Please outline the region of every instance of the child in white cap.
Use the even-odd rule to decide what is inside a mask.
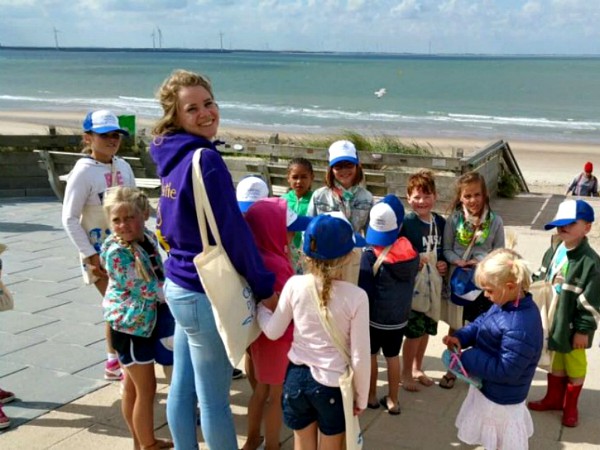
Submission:
[[[371,363],[371,374],[368,407],[374,409],[378,408],[380,404],[392,415],[399,415],[398,390],[400,379],[400,364],[399,353],[411,309],[415,278],[418,271],[419,255],[407,238],[399,236],[404,216],[404,207],[395,195],[389,194],[371,208],[369,224],[366,235],[367,247],[362,255],[360,271],[359,284],[368,294],[369,301]],[[376,389],[377,383],[377,357],[381,349],[386,360],[388,379],[388,394],[378,401]]]
[[[83,152],[87,155],[78,160],[68,177],[63,201],[62,218],[63,227],[80,254],[84,284],[94,284],[103,297],[108,283],[108,277],[100,262],[99,253],[103,242],[110,230],[102,209],[102,204],[105,191],[112,186],[135,187],[135,176],[129,164],[123,159],[116,156],[120,146],[122,137],[128,135],[127,131],[120,127],[117,116],[109,110],[101,110],[88,113],[83,122]],[[108,380],[121,380],[122,374],[116,353],[112,347],[110,335],[110,327],[106,325],[107,359],[105,366],[104,378]]]
[[[236,187],[236,197],[239,206],[242,213],[246,213],[250,206],[257,201],[269,197],[269,189],[267,184],[261,177],[253,175],[249,175],[240,180],[240,181]]]
[[[546,395],[542,400],[528,402],[529,409],[537,411],[556,410],[563,410],[562,424],[568,427],[576,427],[579,421],[578,408],[578,401],[584,382],[587,370],[586,349],[591,347],[594,334],[600,321],[600,258],[589,242],[586,236],[590,231],[595,218],[593,207],[583,200],[566,200],[560,204],[554,220],[544,226],[546,230],[557,228],[557,237],[544,255],[540,271],[536,274],[536,278],[549,280],[553,285],[558,299],[548,338],[548,349],[554,351],[551,372],[547,374],[548,382]]]
[[[292,276],[285,285],[277,304],[258,304],[258,323],[269,339],[276,339],[284,334],[293,319],[294,333],[292,345],[288,355],[290,361],[284,382],[282,407],[285,424],[294,431],[295,447],[316,448],[343,449],[346,425],[339,379],[348,366],[347,362],[322,322],[324,313],[349,345],[350,364],[354,372],[354,415],[360,414],[367,406],[369,378],[368,317],[368,301],[365,291],[352,284],[341,280],[342,267],[356,243],[352,227],[346,220],[328,215],[321,215],[312,219],[305,232],[303,248],[307,261],[305,274]]]
[[[352,142],[345,140],[339,140],[330,145],[328,152],[329,166],[325,178],[326,186],[320,188],[314,192],[308,207],[307,215],[314,216],[333,211],[341,211],[351,223],[355,231],[363,232],[367,224],[369,212],[373,204],[373,196],[368,190],[360,185],[364,178],[364,174],[358,158],[357,150]]]

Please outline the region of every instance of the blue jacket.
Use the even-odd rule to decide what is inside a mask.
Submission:
[[[372,248],[366,248],[362,254],[360,267],[359,286],[366,291],[369,299],[369,310],[370,326],[378,329],[387,330],[401,329],[406,326],[411,309],[415,278],[418,271],[419,256],[406,238],[402,237],[397,240],[395,245],[399,243],[409,247],[412,256],[389,263],[390,253],[381,265],[376,275],[373,277],[373,267],[377,258]]]
[[[501,307],[494,304],[487,313],[483,314],[474,321],[454,333],[461,343],[462,348],[472,347],[462,352],[461,360],[467,372],[482,379],[481,392],[490,400],[499,404],[518,404],[526,399],[542,350],[543,334],[540,313],[530,294],[521,299],[517,308],[514,302],[507,303]]]
[[[199,292],[204,292],[192,259],[202,251],[192,185],[192,159],[195,149],[206,148],[201,157],[202,175],[223,245],[236,270],[247,280],[257,299],[269,298],[273,293],[274,275],[266,269],[256,247],[250,230],[241,213],[236,199],[233,181],[224,161],[212,143],[206,139],[183,132],[157,137],[151,145],[150,153],[157,166],[158,173],[161,179],[161,193],[157,213],[156,233],[162,247],[168,252],[169,256],[165,263],[166,276],[177,284],[187,289]],[[210,236],[211,244],[215,240]]]

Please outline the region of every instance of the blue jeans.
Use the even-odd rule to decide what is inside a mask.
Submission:
[[[225,349],[217,330],[212,310],[208,299],[205,294],[188,290],[167,279],[165,286],[165,295],[176,322],[174,340],[174,363],[172,379],[167,402],[167,412],[168,424],[177,450],[194,450],[199,448],[196,436],[196,410],[199,405],[201,429],[206,443],[210,449],[231,450],[238,448],[232,413],[229,402],[232,373],[232,367],[227,357]]]

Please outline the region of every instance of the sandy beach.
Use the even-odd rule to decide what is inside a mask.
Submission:
[[[542,192],[563,193],[568,183],[582,170],[585,161],[592,161],[600,172],[600,145],[560,142],[527,141],[523,140],[510,140],[509,144],[532,192]],[[48,133],[48,125],[54,125],[59,134],[79,133],[81,121],[87,112],[17,111],[0,111],[0,134],[24,135]],[[435,150],[443,154],[450,154],[453,149],[463,149],[466,156],[490,143],[503,138],[499,136],[492,136],[488,139],[420,137],[402,138],[407,143],[415,143],[432,146]],[[219,138],[226,140],[266,140],[271,133],[261,130],[221,127]],[[137,117],[137,131],[145,130],[148,135],[154,121]],[[297,134],[281,132],[280,137],[294,140],[302,137]]]

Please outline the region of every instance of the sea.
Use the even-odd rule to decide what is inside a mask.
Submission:
[[[515,139],[538,141],[563,141],[600,144],[600,57],[366,54],[228,51],[224,52],[158,51],[107,51],[39,49],[9,49],[0,47],[0,110],[77,111],[104,108],[149,119],[159,118],[161,112],[155,94],[162,81],[176,68],[201,72],[211,79],[220,108],[222,126],[292,133],[334,133],[348,130],[368,135],[392,135],[412,137]]]

